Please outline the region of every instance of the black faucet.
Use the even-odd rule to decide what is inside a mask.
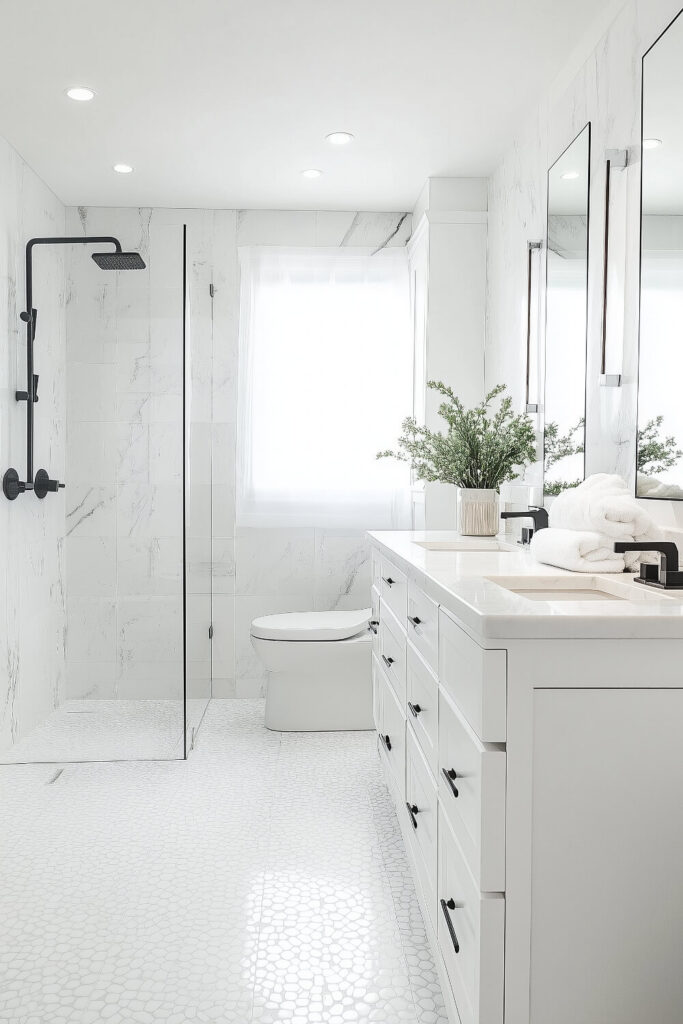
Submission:
[[[534,524],[534,528],[526,527],[522,528],[522,536],[519,543],[526,545],[529,543],[535,531],[548,528],[549,524],[548,512],[545,508],[533,506],[526,511],[510,511],[501,513],[501,519],[522,518],[529,518],[533,520]]]
[[[679,557],[678,548],[674,542],[615,542],[614,547],[615,554],[631,551],[654,552],[660,554],[660,564],[656,565],[640,563],[640,575],[636,578],[636,582],[655,587],[666,589],[683,589],[683,572],[679,571]]]

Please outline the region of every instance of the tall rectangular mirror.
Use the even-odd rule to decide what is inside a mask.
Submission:
[[[561,155],[548,171],[545,368],[544,434],[543,456],[544,495],[551,497],[570,487],[577,486],[584,478],[585,418],[585,394],[587,326],[588,248],[590,173],[590,124],[588,124]]]
[[[683,18],[680,14],[643,58],[640,328],[636,493],[638,497],[683,500],[683,407],[679,372],[683,366],[681,347],[681,326],[683,318]]]

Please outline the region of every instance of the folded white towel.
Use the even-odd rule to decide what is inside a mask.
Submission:
[[[532,538],[530,548],[533,557],[540,562],[576,572],[615,573],[623,572],[625,567],[624,555],[614,553],[614,540],[594,531],[579,531],[552,527],[536,531]]]
[[[631,540],[642,541],[655,539],[659,533],[653,520],[635,500],[621,477],[609,474],[594,474],[576,488],[565,490],[554,500],[549,513],[550,526],[562,529],[596,532],[614,540]],[[627,564],[633,564],[639,557],[631,554],[627,559]]]

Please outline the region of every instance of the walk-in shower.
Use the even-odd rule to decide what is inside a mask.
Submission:
[[[211,536],[203,453],[200,449],[206,415],[204,370],[192,353],[190,329],[205,337],[208,285],[199,289],[194,261],[188,259],[184,218],[174,211],[75,208],[67,210],[64,237],[31,239],[26,248],[26,306],[22,281],[18,294],[8,369],[16,359],[17,386],[26,388],[13,405],[7,437],[11,453],[26,438],[27,461],[6,484],[4,510],[27,539],[28,573],[16,600],[28,596],[17,612],[16,631],[21,632],[22,656],[17,662],[9,745],[3,736],[0,763],[171,760],[185,757],[197,734],[211,691]],[[46,561],[32,558],[30,538],[38,533],[56,538]],[[33,658],[27,638],[33,632],[40,655]],[[47,501],[33,501],[29,492],[41,497],[55,489]],[[193,469],[190,458],[191,438],[197,460]],[[34,247],[46,246],[42,260]],[[38,333],[36,305],[41,313]]]
[[[15,391],[16,402],[26,401],[26,479],[22,481],[17,470],[12,467],[5,472],[3,479],[3,491],[7,499],[14,500],[22,493],[32,490],[38,498],[43,499],[49,493],[65,487],[58,479],[52,479],[46,470],[41,469],[34,475],[34,408],[38,400],[39,375],[34,371],[34,349],[38,310],[33,305],[33,251],[36,246],[51,245],[113,244],[114,252],[97,252],[92,254],[93,261],[103,270],[142,270],[146,266],[138,252],[124,252],[118,239],[112,236],[78,236],[74,237],[42,237],[30,239],[26,246],[26,306],[19,318],[26,323],[26,345],[27,389]]]

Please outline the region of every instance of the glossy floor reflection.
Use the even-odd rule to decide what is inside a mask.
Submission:
[[[24,738],[0,753],[0,764],[65,763],[71,762],[176,759],[183,757],[183,700],[68,700]],[[187,699],[188,746],[198,728],[207,706],[207,699]]]
[[[261,701],[212,701],[188,762],[69,765],[59,772],[48,766],[6,766],[0,772],[4,823],[0,841],[3,884],[0,888],[0,1021],[26,1024],[185,1024],[190,1021],[232,1024],[349,1024],[364,1021],[386,1024],[445,1024],[442,1002],[393,809],[381,776],[372,733],[278,734],[265,731]]]

